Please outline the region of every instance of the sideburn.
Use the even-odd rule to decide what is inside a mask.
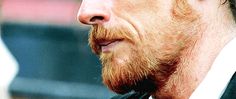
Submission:
[[[174,0],[173,4],[172,13],[171,13],[173,17],[174,20],[179,21],[187,21],[192,22],[198,19],[199,17],[198,13],[197,15],[196,13],[189,4],[187,0]]]

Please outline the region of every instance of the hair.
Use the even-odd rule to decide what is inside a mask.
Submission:
[[[236,22],[236,0],[228,0],[230,4],[230,7],[232,12],[235,20]],[[226,0],[227,1],[227,0]]]

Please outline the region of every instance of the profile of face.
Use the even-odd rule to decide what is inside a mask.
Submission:
[[[132,90],[150,92],[160,90],[166,83],[171,75],[174,74],[181,60],[181,53],[190,46],[194,44],[195,40],[198,38],[200,23],[200,15],[189,5],[187,0],[83,0],[78,15],[78,20],[82,23],[93,26],[89,37],[89,43],[94,53],[96,53],[100,58],[102,65],[102,75],[104,84],[108,86],[113,91],[121,94],[129,92]]]

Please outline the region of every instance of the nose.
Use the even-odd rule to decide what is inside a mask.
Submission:
[[[102,24],[109,21],[110,19],[110,15],[111,15],[108,7],[105,3],[104,1],[100,0],[83,0],[78,13],[77,18],[81,23],[89,25]]]

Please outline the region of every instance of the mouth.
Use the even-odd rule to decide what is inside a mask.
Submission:
[[[111,52],[114,47],[120,42],[124,39],[115,39],[111,40],[101,39],[102,40],[98,40],[95,42],[98,48],[96,49],[100,50],[97,52],[102,53],[107,53]]]

